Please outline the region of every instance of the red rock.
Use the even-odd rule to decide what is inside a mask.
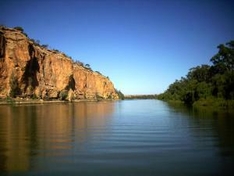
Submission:
[[[64,54],[58,51],[48,49],[38,44],[34,41],[30,39],[20,30],[10,28],[0,27],[0,97],[4,98],[8,96],[13,97],[24,97],[22,98],[35,97],[45,99],[65,99],[69,100],[76,99],[95,99],[99,98],[108,99],[117,99],[119,98],[112,82],[106,77],[97,72],[95,72],[90,69],[75,63],[72,59],[68,57]]]

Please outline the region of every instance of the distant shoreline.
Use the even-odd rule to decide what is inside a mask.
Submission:
[[[124,99],[156,99],[156,94],[143,94],[141,95],[124,95]]]

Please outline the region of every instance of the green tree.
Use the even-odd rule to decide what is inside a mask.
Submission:
[[[220,72],[222,73],[226,71],[233,71],[234,69],[234,40],[229,42],[224,45],[222,44],[217,47],[219,50],[217,54],[212,57],[210,61],[213,63],[214,67],[217,67]]]
[[[210,65],[204,65],[198,66],[191,68],[185,78],[182,77],[180,80],[177,80],[169,86],[169,88],[162,94],[157,97],[165,100],[179,100],[187,104],[192,104],[196,101],[202,99],[206,99],[210,97],[213,99],[215,97],[221,99],[230,100],[234,100],[234,41],[230,41],[224,45],[222,44],[218,46],[218,53],[213,56],[210,60],[213,65],[209,66]]]
[[[190,81],[190,79],[194,79],[198,81],[199,82],[208,82],[210,79],[210,66],[208,65],[202,65],[200,66],[194,67],[190,69],[187,75],[187,77]]]
[[[202,98],[205,99],[211,96],[212,94],[212,85],[209,83],[205,82],[201,82],[197,84],[196,88],[196,92],[197,100]]]
[[[221,97],[227,99],[234,99],[234,95],[233,97],[234,91],[234,41],[232,40],[224,45],[222,44],[218,46],[219,50],[217,54],[212,57],[210,61],[213,63],[212,71],[213,77],[213,83],[214,87],[213,92],[216,97]]]

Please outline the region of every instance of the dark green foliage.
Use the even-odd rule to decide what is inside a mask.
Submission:
[[[84,63],[78,60],[74,61],[74,64],[76,64],[80,66],[84,67]]]
[[[91,64],[85,64],[85,68],[91,71],[92,71],[92,69],[90,65]]]
[[[85,68],[91,71],[92,71],[92,69],[90,65],[91,64],[85,64]]]
[[[24,32],[24,29],[22,27],[18,26],[17,26],[13,28],[22,32]]]
[[[85,64],[85,65],[86,68],[90,68],[90,65],[89,64]]]
[[[55,49],[52,51],[59,52],[61,52],[59,50]]]
[[[13,28],[21,32],[27,37],[29,36],[25,33],[24,34],[24,29],[22,27],[18,26],[17,26]]]
[[[209,102],[214,99],[229,100],[234,100],[234,41],[231,41],[225,45],[219,45],[218,48],[219,50],[217,54],[213,56],[210,60],[213,64],[211,66],[207,65],[203,65],[195,67],[190,69],[186,77],[176,81],[170,85],[168,89],[164,93],[157,96],[158,99],[167,100],[178,100],[183,102],[187,104],[193,104],[198,101],[209,99]]]
[[[40,40],[29,39],[35,44],[33,45],[40,46]],[[47,45],[42,46],[45,47]]]
[[[47,44],[43,44],[42,47],[44,48],[48,48],[48,45]]]
[[[210,61],[211,61],[216,69],[221,73],[223,73],[227,71],[233,71],[234,69],[234,41],[229,41],[231,42],[226,43],[226,46],[222,44],[218,46],[219,51],[216,55],[212,57]]]
[[[143,95],[145,94],[141,95],[127,95],[123,98],[128,99],[155,99],[156,97],[156,95],[152,94]]]
[[[68,90],[62,90],[59,94],[59,99],[62,100],[66,100],[68,96]]]

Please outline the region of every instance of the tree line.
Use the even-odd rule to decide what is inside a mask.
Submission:
[[[156,97],[156,95],[154,94],[145,94],[147,95],[141,94],[143,95],[127,95],[123,97],[126,99],[155,99]]]
[[[227,106],[230,101],[233,107],[234,103],[234,40],[233,40],[225,44],[221,44],[217,47],[219,52],[213,56],[210,60],[212,64],[210,65],[202,65],[191,68],[186,76],[180,79],[169,85],[168,89],[163,93],[158,95],[157,98],[163,100],[170,100],[181,101],[186,104],[191,105],[195,103],[200,102],[204,106],[216,101],[222,102],[223,106]]]

